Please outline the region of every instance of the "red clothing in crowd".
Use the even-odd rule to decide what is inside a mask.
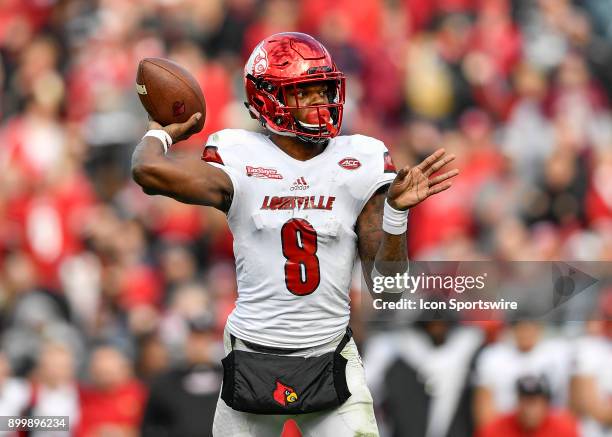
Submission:
[[[609,187],[608,182],[604,182],[608,176],[604,176],[604,171],[597,169],[592,178],[587,193],[585,203],[587,219],[589,223],[595,224],[600,220],[612,220],[612,191]]]
[[[524,430],[520,425],[516,414],[514,413],[500,417],[481,429],[478,433],[477,437],[572,437],[579,437],[577,420],[567,412],[554,412],[548,416],[538,429],[530,431]]]
[[[424,202],[411,209],[409,223],[409,251],[411,256],[419,255],[421,251],[427,250],[443,242],[458,236],[470,235],[473,231],[472,207],[475,198],[483,184],[500,174],[503,163],[502,156],[492,147],[472,152],[464,165],[460,166],[461,177],[453,181],[453,189],[436,195],[435,202]],[[419,231],[410,233],[410,229]]]
[[[32,31],[37,31],[47,23],[53,11],[54,2],[40,1],[4,0],[1,2],[0,15],[0,46],[7,39],[9,34],[20,27],[13,27],[17,21],[24,21]],[[23,31],[23,27],[19,30]]]
[[[410,27],[414,33],[424,30],[437,15],[441,15],[447,13],[469,13],[474,11],[478,2],[477,0],[403,0],[404,7]]]
[[[62,261],[68,257],[83,250],[79,232],[79,228],[89,207],[95,203],[95,196],[88,180],[81,174],[77,174],[72,178],[51,191],[24,195],[16,198],[7,203],[4,220],[16,226],[12,226],[2,223],[0,227],[12,230],[11,240],[17,241],[31,257],[35,265],[40,283],[51,288],[57,287],[59,283],[58,274],[58,269]]]
[[[315,35],[319,32],[319,27],[326,16],[336,13],[341,14],[345,17],[350,24],[349,30],[350,34],[350,41],[362,48],[367,49],[376,45],[380,37],[381,31],[383,8],[381,0],[363,0],[356,2],[352,0],[307,0],[300,3],[300,24],[303,31]]]
[[[58,286],[58,268],[65,258],[82,250],[80,231],[89,210],[98,200],[90,180],[81,168],[61,168],[64,152],[65,133],[54,120],[39,118],[34,114],[13,117],[0,131],[0,143],[2,147],[0,159],[9,166],[6,195],[0,220],[0,231],[4,238],[0,238],[0,249],[23,248],[30,256],[36,268],[39,282],[44,286],[54,288]]]
[[[231,82],[227,70],[220,64],[216,62],[209,62],[201,67],[199,71],[193,71],[194,76],[198,82],[205,97],[207,111],[204,129],[191,137],[178,147],[194,149],[199,149],[205,142],[210,134],[229,127],[228,124],[227,115],[224,111],[233,100],[233,95]]]
[[[96,436],[99,430],[106,427],[118,427],[134,429],[138,429],[141,421],[146,395],[146,390],[142,384],[134,380],[122,385],[117,388],[106,391],[88,387],[81,390],[81,413],[80,422],[76,432],[76,437],[89,437]]]
[[[159,276],[152,268],[144,264],[137,264],[125,271],[120,281],[119,288],[119,302],[122,308],[129,310],[141,305],[148,305],[156,307],[160,304],[163,290]]]

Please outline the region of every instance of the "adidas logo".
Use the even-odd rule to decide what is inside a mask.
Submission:
[[[294,181],[292,187],[289,189],[292,191],[301,190],[305,190],[309,188],[309,186],[304,177],[300,177]]]

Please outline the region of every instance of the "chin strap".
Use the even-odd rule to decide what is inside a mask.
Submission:
[[[327,121],[326,123],[326,127],[328,131],[331,135],[333,137],[337,135],[338,131],[338,129],[330,122],[332,121]]]

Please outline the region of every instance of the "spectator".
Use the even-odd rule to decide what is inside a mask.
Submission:
[[[586,212],[588,221],[594,225],[612,221],[612,196],[610,195],[609,180],[609,172],[612,167],[612,151],[608,148],[602,148],[596,151],[598,158],[593,170],[586,201]]]
[[[82,352],[84,347],[81,335],[76,327],[69,321],[68,310],[64,296],[42,291],[32,290],[32,291],[20,293],[12,308],[7,328],[2,333],[2,348],[13,364],[17,373],[22,376],[27,376],[34,366],[42,346],[47,341],[61,341],[69,345],[73,350]]]
[[[511,337],[485,348],[477,361],[475,378],[476,390],[474,401],[474,411],[476,422],[480,427],[494,420],[500,414],[509,413],[516,408],[518,399],[515,388],[518,379],[525,375],[545,376],[550,382],[552,404],[557,406],[564,405],[567,399],[567,390],[569,375],[569,362],[570,358],[568,345],[562,339],[543,339],[543,328],[540,323],[531,321],[520,321],[512,323]]]
[[[368,381],[378,408],[382,410],[389,436],[468,437],[472,435],[472,422],[470,410],[471,388],[469,383],[474,358],[483,340],[482,333],[476,329],[460,326],[441,320],[431,320],[417,323],[415,327],[373,338],[370,342],[364,355]]]
[[[574,11],[569,0],[540,0],[532,2],[522,2],[523,6],[519,11],[520,21],[524,38],[524,55],[530,64],[545,70],[550,70],[557,66],[561,61],[568,48],[568,42],[563,31],[565,24]]]
[[[156,377],[170,368],[170,361],[169,352],[166,346],[155,332],[141,337],[139,341],[138,350],[139,354],[137,359],[136,366],[138,376],[145,382],[150,383]]]
[[[612,363],[612,291],[608,290],[601,302],[596,321],[591,322],[592,334],[578,340],[574,353],[574,363],[571,396],[572,406],[581,419],[581,428],[583,435],[591,437],[612,437],[612,367],[609,363]]]
[[[151,390],[145,411],[141,432],[142,437],[191,437],[212,435],[212,424],[222,379],[222,371],[215,353],[214,318],[202,316],[189,321],[189,331],[184,352],[186,358],[182,365],[163,374],[152,383]]]
[[[173,290],[188,282],[195,280],[197,272],[197,261],[188,247],[184,245],[175,244],[164,247],[160,254],[161,266],[161,271],[168,291]]]
[[[505,152],[512,160],[516,168],[520,168],[523,175],[530,183],[535,182],[540,174],[544,160],[551,152],[554,145],[554,133],[552,124],[545,114],[544,102],[547,92],[547,84],[545,76],[539,70],[528,64],[522,64],[515,70],[514,77],[517,96],[511,107],[508,121],[505,128],[503,147]]]
[[[91,355],[89,368],[90,384],[82,388],[80,396],[81,420],[75,432],[75,437],[94,437],[102,435],[111,435],[119,437],[131,437],[136,435],[138,427],[141,421],[146,393],[145,388],[133,377],[130,363],[125,355],[117,349],[109,346],[100,346]]]
[[[78,384],[76,378],[74,358],[71,351],[64,345],[57,343],[48,343],[42,347],[34,375],[33,389],[28,410],[29,416],[67,416],[70,429],[76,429],[79,423],[80,413]],[[69,436],[70,432],[36,431],[31,434],[35,437],[52,437]]]
[[[160,339],[165,343],[170,353],[171,358],[176,362],[182,355],[185,349],[185,343],[187,339],[189,330],[187,320],[197,317],[206,312],[211,303],[208,291],[199,284],[194,282],[184,284],[175,290],[168,304],[167,310],[160,321],[159,326]]]
[[[0,416],[20,416],[27,406],[30,394],[29,384],[25,381],[11,376],[11,368],[7,358],[4,354],[0,352]],[[0,436],[5,437],[13,437],[17,434],[6,431],[0,431]]]
[[[499,436],[510,437],[579,437],[576,419],[565,411],[554,411],[550,405],[550,391],[545,378],[527,376],[519,379],[516,385],[518,401],[515,411],[497,418],[478,432],[478,437],[495,437]]]

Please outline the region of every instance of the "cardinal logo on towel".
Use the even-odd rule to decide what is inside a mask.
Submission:
[[[282,406],[286,406],[298,400],[298,396],[294,389],[284,384],[277,380],[276,383],[276,387],[273,393],[273,397],[275,401]]]

